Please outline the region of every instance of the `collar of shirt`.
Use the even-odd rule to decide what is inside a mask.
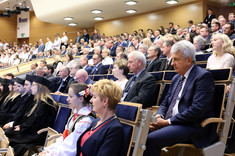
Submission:
[[[74,114],[85,115],[87,115],[91,113],[92,112],[92,108],[89,106],[84,106],[86,107],[82,107],[79,111],[75,109],[74,110]]]
[[[61,80],[65,81],[66,80],[68,76],[65,78]]]
[[[191,71],[194,66],[194,64],[184,75],[186,81]]]
[[[136,77],[137,79],[141,73],[142,73],[144,69],[143,68],[140,72],[135,75]]]

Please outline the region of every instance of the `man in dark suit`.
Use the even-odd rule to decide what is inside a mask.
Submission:
[[[176,34],[176,29],[175,31],[173,22],[169,22],[169,28],[170,32],[168,32],[174,35]]]
[[[77,31],[77,38],[75,39],[75,43],[80,43],[81,38],[82,38],[79,31],[78,33]]]
[[[94,66],[92,71],[91,74],[107,74],[107,70],[104,65],[103,65],[101,61],[102,61],[102,56],[99,54],[94,54],[93,57],[93,64]]]
[[[86,56],[82,56],[80,59],[80,64],[82,65],[83,69],[87,71],[88,75],[92,75],[91,74],[93,68],[92,67],[88,65],[88,58]]]
[[[70,69],[68,67],[64,66],[62,67],[61,68],[59,74],[60,79],[57,84],[57,88],[58,87],[56,92],[59,93],[57,92],[61,93],[65,93],[65,91],[69,81],[71,78],[69,75],[70,73]]]
[[[82,37],[83,39],[84,37],[84,41],[89,43],[89,39],[90,37],[88,33],[86,32],[88,32],[87,29],[85,29],[83,30],[84,34]]]
[[[214,106],[213,102],[215,85],[212,74],[205,70],[195,65],[195,49],[193,45],[188,41],[180,41],[173,46],[171,51],[172,55],[172,64],[175,68],[175,71],[178,73],[172,80],[171,86],[168,93],[165,98],[165,99],[161,104],[156,114],[157,121],[151,124],[149,128],[153,131],[148,136],[146,146],[146,151],[144,152],[144,156],[160,156],[161,148],[179,143],[193,143],[197,148],[201,148],[212,143],[216,138],[216,130],[213,124],[202,128],[200,124],[206,118],[214,116]]]
[[[171,47],[173,46],[174,42],[170,40],[168,40],[164,42],[162,47],[162,51],[163,53],[166,57],[166,59],[162,59],[161,68],[160,66],[160,71],[169,70],[174,70],[174,68],[171,64],[172,60],[171,58],[171,54],[170,50],[171,52]]]
[[[123,91],[123,94],[122,101],[132,102],[139,103],[143,105],[143,108],[152,107],[150,106],[156,105],[156,101],[153,95],[156,95],[156,90],[155,79],[150,73],[149,74],[145,68],[146,64],[146,60],[144,54],[138,51],[134,51],[129,54],[128,62],[128,66],[129,70],[135,74],[132,78],[129,79]]]
[[[211,22],[213,18],[217,18],[216,17],[213,13],[213,11],[210,7],[208,10],[208,16],[206,16],[203,22],[204,23],[206,23],[207,24],[210,29],[211,27]]]
[[[42,39],[39,40],[40,44],[38,47],[38,52],[44,52],[45,46]]]
[[[149,64],[146,66],[146,70],[149,72],[159,71],[161,64],[161,60],[160,62],[159,57],[161,53],[161,52],[160,48],[158,46],[152,45],[154,46],[150,46],[150,48],[148,50],[148,57],[150,60]]]

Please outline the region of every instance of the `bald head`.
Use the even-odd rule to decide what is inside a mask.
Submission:
[[[88,78],[88,74],[86,70],[82,69],[81,69],[77,71],[75,77],[77,82],[80,83],[85,83],[85,82]]]

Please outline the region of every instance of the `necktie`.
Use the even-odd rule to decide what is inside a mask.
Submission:
[[[170,60],[166,59],[165,70],[167,69],[169,61]]]
[[[57,91],[61,91],[60,90],[63,85],[64,81],[63,79],[62,82],[61,82],[59,87]]]
[[[123,94],[121,101],[123,101],[131,88],[136,80],[138,78],[135,76],[134,75],[131,81],[124,91]]]
[[[92,75],[96,70],[96,67],[95,65],[92,71]]]
[[[186,77],[182,76],[178,84],[174,93],[174,95],[170,105],[165,116],[165,119],[169,119],[172,115],[172,112],[174,105],[175,107],[176,101],[178,99],[178,95],[180,92],[181,91],[183,82],[185,78]]]

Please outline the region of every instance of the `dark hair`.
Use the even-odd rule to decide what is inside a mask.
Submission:
[[[14,77],[14,74],[10,73],[7,73],[6,76],[10,76],[13,80]]]
[[[219,30],[221,26],[219,22],[217,22],[213,23],[219,27]]]
[[[230,30],[234,30],[234,25],[233,24],[228,22],[229,23],[225,23],[229,25],[230,25]]]
[[[167,47],[170,45],[171,46],[173,46],[174,42],[171,40],[166,40],[165,42]]]
[[[4,98],[9,94],[9,90],[8,85],[10,84],[1,82],[1,84],[3,87],[3,91],[0,92],[0,101]]]
[[[128,59],[127,55],[123,52],[121,54],[121,58],[124,59],[128,60],[126,59]]]
[[[70,61],[73,60],[73,55],[70,53],[68,53],[67,56],[68,56]]]
[[[173,22],[169,22],[169,24],[174,25]]]
[[[54,72],[54,67],[53,66],[48,64],[47,66],[46,64],[47,69],[50,70],[51,70],[51,74],[55,73]]]
[[[193,24],[193,21],[191,20],[189,20],[188,23]]]
[[[73,90],[77,97],[78,96],[79,98],[79,92],[83,91],[89,87],[85,84],[83,83],[74,83],[70,85],[69,88],[73,89]],[[84,100],[83,104],[84,106],[88,105],[91,98],[91,95],[90,94],[86,96],[85,95],[83,96]]]
[[[193,39],[195,36],[195,34],[193,33],[189,33],[190,41],[192,43],[193,43]]]

